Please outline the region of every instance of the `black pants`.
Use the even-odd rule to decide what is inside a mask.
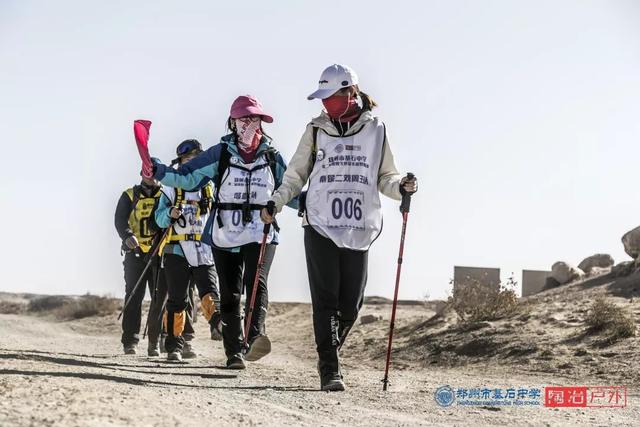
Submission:
[[[321,365],[325,362],[337,366],[337,350],[344,340],[354,322],[363,303],[364,293],[367,279],[368,251],[359,251],[341,248],[335,245],[332,240],[321,235],[310,226],[304,226],[305,233],[304,237],[307,266],[313,310],[313,318],[315,338]]]
[[[214,265],[206,266],[206,265],[195,267],[190,266],[185,257],[173,254],[166,254],[164,257],[164,267],[168,288],[168,298],[166,306],[168,323],[167,328],[167,337],[165,341],[166,352],[181,351],[183,347],[185,339],[185,334],[193,334],[193,329],[188,330],[186,326],[182,334],[179,336],[174,335],[173,328],[174,313],[178,313],[183,311],[187,311],[187,319],[192,316],[189,309],[189,290],[190,282],[195,283],[200,299],[209,293],[213,293],[213,299],[217,309],[219,309],[219,303],[220,299],[217,287],[216,269]]]
[[[155,290],[152,294],[152,301],[148,315],[149,317],[148,335],[150,343],[158,343],[162,333],[166,337],[166,331],[163,331],[162,319],[168,296],[168,288],[164,269],[159,269],[160,276],[156,282],[157,286]],[[194,339],[194,331],[192,321],[196,312],[194,296],[192,288],[190,288],[188,300],[188,311],[192,313],[191,318],[187,317],[184,330],[182,335],[186,342]]]
[[[158,287],[166,287],[165,279],[158,267],[159,259],[155,260],[145,274],[145,275],[132,298],[133,288],[140,277],[146,265],[147,260],[144,254],[138,256],[133,252],[127,252],[123,263],[124,267],[125,289],[125,302],[131,299],[123,314],[121,342],[125,345],[134,344],[138,344],[141,324],[141,309],[147,286],[152,296],[155,285],[156,274],[158,279]],[[152,321],[153,317],[149,318],[149,335],[150,341],[160,329],[162,320]],[[152,302],[150,308],[150,313],[154,312],[159,313],[162,306],[162,301],[154,301],[152,297]]]
[[[223,344],[227,358],[242,351],[243,339],[242,319],[240,311],[240,306],[243,289],[245,290],[245,315],[249,314],[249,305],[259,257],[260,243],[251,243],[241,247],[240,252],[233,252],[214,248],[213,253],[220,282]],[[266,244],[264,258],[264,265],[260,275],[248,338],[249,342],[256,336],[266,334],[265,325],[268,304],[268,296],[267,283],[269,271],[275,255],[276,245]]]

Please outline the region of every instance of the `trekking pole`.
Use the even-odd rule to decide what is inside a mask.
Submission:
[[[249,305],[249,309],[245,323],[243,343],[243,348],[247,348],[249,330],[251,323],[260,275],[264,264],[264,254],[266,246],[266,241],[270,232],[271,224],[264,224],[263,231],[263,235],[261,243],[256,273],[253,284],[252,292]],[[273,201],[269,201],[266,208],[270,215],[273,215],[275,211],[275,204]],[[274,219],[273,225],[277,232],[280,229]]]
[[[401,269],[403,258],[404,245],[408,214],[410,210],[411,193],[404,193],[402,196],[402,201],[400,207],[400,211],[403,217],[403,221],[401,235],[398,261],[397,262],[397,269],[394,296],[388,342],[385,371],[383,382],[383,391],[386,391],[389,385],[388,376],[390,364],[393,334],[394,330],[399,286],[400,281]],[[414,179],[414,174],[408,172],[407,177],[409,181]]]
[[[161,239],[159,240],[154,249],[149,255],[149,259],[147,263],[135,285],[129,297],[125,302],[121,311],[117,319],[120,320],[125,310],[133,298],[135,294],[138,287],[143,280],[149,267],[150,267],[162,244],[172,227],[168,227],[164,232]]]
[[[151,306],[155,306],[156,303],[157,305],[157,299],[158,283],[160,275],[160,265],[158,265],[154,280],[154,290],[151,303],[145,324],[143,335],[143,339],[145,339],[147,335],[148,327],[149,323],[149,319],[151,311]]]

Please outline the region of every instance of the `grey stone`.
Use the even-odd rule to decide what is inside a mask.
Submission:
[[[382,319],[382,316],[378,315],[369,314],[367,315],[363,315],[360,319],[360,323],[363,325],[373,323]]]
[[[590,270],[596,267],[605,269],[614,266],[614,259],[608,254],[595,254],[584,259],[577,267],[588,274],[592,271]]]

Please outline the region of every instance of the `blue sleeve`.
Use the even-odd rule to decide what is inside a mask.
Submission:
[[[278,151],[276,158],[276,175],[275,179],[276,181],[276,189],[281,185],[285,172],[287,168],[287,164],[284,159]],[[291,208],[297,210],[299,209],[299,200],[297,196],[290,201],[285,205]]]
[[[171,225],[170,210],[172,206],[171,202],[165,194],[163,193],[159,199],[158,206],[155,212],[155,221],[160,228],[167,228]]]
[[[154,177],[163,184],[171,187],[183,189],[187,191],[195,191],[200,189],[205,186],[208,182],[216,178],[218,164],[221,154],[222,144],[217,144],[202,153],[177,169],[172,168],[163,164],[155,163],[155,170]]]

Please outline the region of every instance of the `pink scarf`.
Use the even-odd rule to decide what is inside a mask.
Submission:
[[[239,149],[239,152],[245,162],[249,164],[253,159],[262,137],[262,133],[260,128],[261,122],[260,120],[256,121],[237,119],[235,121],[236,126],[237,140],[237,145]]]

